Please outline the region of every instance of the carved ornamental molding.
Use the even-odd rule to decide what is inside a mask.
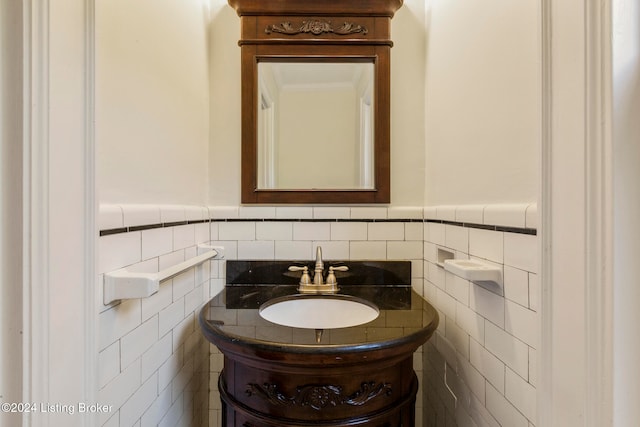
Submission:
[[[331,33],[339,35],[347,35],[361,33],[359,34],[365,35],[368,33],[368,29],[361,25],[349,22],[344,22],[341,27],[334,29],[330,21],[314,20],[302,21],[304,22],[297,28],[292,25],[291,22],[286,21],[279,24],[272,24],[267,26],[265,30],[266,34],[279,33],[289,35],[295,35],[305,33],[310,33],[316,36],[326,33]]]
[[[359,390],[349,395],[343,394],[342,387],[334,385],[306,385],[297,387],[295,396],[287,396],[278,390],[277,384],[272,384],[266,383],[261,386],[254,383],[248,383],[245,393],[250,397],[254,396],[259,397],[273,404],[285,406],[308,406],[315,410],[319,411],[328,406],[336,407],[340,405],[361,406],[373,399],[381,395],[391,396],[392,392],[392,386],[387,383],[363,382]]]

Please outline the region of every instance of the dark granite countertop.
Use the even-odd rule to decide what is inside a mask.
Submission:
[[[318,330],[283,326],[267,321],[260,316],[259,309],[261,305],[276,298],[296,295],[301,272],[288,272],[289,265],[307,265],[312,272],[313,262],[295,261],[228,260],[226,264],[227,286],[201,310],[199,320],[203,334],[211,342],[251,347],[251,351],[263,349],[271,351],[324,354],[348,351],[366,351],[406,344],[424,343],[433,333],[438,324],[438,315],[435,309],[411,288],[411,263],[407,261],[348,261],[349,271],[336,271],[339,287],[338,295],[346,295],[362,299],[378,308],[379,316],[371,322],[351,327]],[[339,261],[325,261],[326,266],[346,265]]]
[[[438,315],[435,309],[409,286],[351,285],[340,286],[339,294],[352,296],[363,299],[377,306],[380,312],[378,318],[368,323],[351,327],[322,330],[319,344],[317,340],[318,334],[315,329],[297,328],[277,325],[261,318],[259,311],[260,305],[274,298],[297,294],[297,285],[227,285],[224,290],[213,298],[200,312],[200,324],[203,332],[210,342],[225,341],[275,351],[326,353],[333,353],[345,351],[368,351],[378,348],[384,348],[412,341],[424,342],[431,336],[438,323]]]

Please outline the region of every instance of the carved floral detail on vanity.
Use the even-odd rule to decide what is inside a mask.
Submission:
[[[387,383],[377,383],[372,381],[362,383],[360,389],[348,395],[344,395],[342,386],[332,385],[323,385],[311,384],[297,387],[295,396],[288,397],[278,389],[276,384],[265,383],[261,386],[254,383],[247,384],[246,394],[250,397],[255,396],[265,399],[274,404],[289,406],[308,406],[315,410],[321,410],[328,406],[336,407],[342,405],[360,406],[381,395],[387,396],[391,396],[393,391],[391,385]]]
[[[345,35],[361,33],[362,35],[366,35],[368,33],[368,29],[361,25],[350,22],[344,22],[342,26],[338,28],[334,28],[330,21],[326,21],[314,19],[314,20],[303,21],[299,26],[294,27],[292,23],[287,21],[277,24],[268,25],[265,30],[266,34],[279,33],[289,35],[294,35],[306,33],[310,33],[317,36],[326,33],[331,33],[339,35]]]

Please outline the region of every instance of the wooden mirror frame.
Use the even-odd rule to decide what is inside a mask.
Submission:
[[[320,203],[343,204],[361,204],[390,203],[390,50],[392,43],[390,36],[390,21],[394,14],[403,4],[403,0],[227,0],[241,18],[241,76],[242,82],[241,203],[246,204],[313,204]],[[321,189],[259,189],[257,185],[257,123],[258,61],[282,61],[334,62],[365,61],[374,63],[375,96],[374,112],[374,189],[327,190]],[[319,165],[330,172],[332,165]]]

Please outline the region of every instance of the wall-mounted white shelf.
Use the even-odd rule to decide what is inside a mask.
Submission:
[[[222,258],[222,252],[224,248],[205,245],[198,245],[198,249],[208,250],[206,252],[178,264],[155,273],[144,273],[127,271],[127,269],[122,269],[111,272],[104,275],[104,290],[103,296],[104,304],[108,304],[115,300],[125,299],[142,298],[148,297],[156,293],[159,289],[160,282],[171,278],[186,270],[215,257]]]
[[[490,263],[481,260],[469,259],[446,259],[444,262],[445,271],[448,271],[464,279],[476,282],[493,282],[502,287],[502,271],[500,267]]]
[[[445,260],[455,259],[455,253],[452,251],[442,248],[438,247],[437,250],[437,260],[436,264],[440,267],[444,268],[444,264]]]

